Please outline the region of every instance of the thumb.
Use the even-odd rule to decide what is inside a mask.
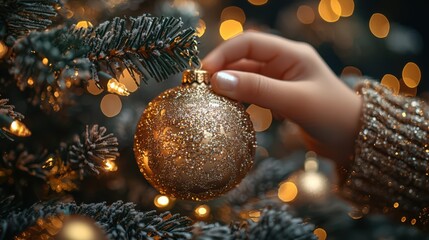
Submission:
[[[280,111],[286,107],[285,105],[295,101],[289,101],[296,94],[291,88],[295,88],[291,82],[282,81],[274,79],[254,73],[235,71],[228,71],[216,72],[211,79],[211,84],[214,91],[219,94],[242,102],[251,103],[258,105],[262,107]]]

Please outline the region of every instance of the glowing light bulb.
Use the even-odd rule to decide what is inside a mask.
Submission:
[[[203,218],[207,217],[210,213],[210,207],[207,205],[202,205],[198,206],[195,210],[195,213],[197,217],[202,218]]]
[[[117,170],[118,168],[115,162],[114,163],[114,159],[106,159],[108,160],[104,160],[104,169],[108,171],[113,172]]]
[[[107,84],[107,88],[108,92],[117,94],[118,95],[125,96],[129,96],[130,94],[130,93],[123,83],[118,82],[115,78],[111,78],[108,82]]]
[[[167,207],[170,203],[170,199],[167,196],[163,195],[157,195],[154,200],[154,202],[155,206],[159,208],[163,208]]]
[[[23,137],[27,137],[31,136],[31,132],[23,123],[18,120],[14,120],[10,125],[9,129],[3,128],[3,129],[12,134],[16,136]]]
[[[75,29],[84,28],[89,28],[93,27],[92,23],[88,21],[80,21],[76,24]]]

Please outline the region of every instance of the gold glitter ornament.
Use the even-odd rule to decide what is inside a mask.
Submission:
[[[256,146],[256,138],[250,118],[242,104],[224,97],[215,94],[207,83],[209,78],[208,72],[201,70],[188,70],[183,74],[182,85],[165,91],[149,103],[138,124],[134,140],[134,151],[140,170],[148,181],[161,193],[176,198],[191,200],[205,200],[214,198],[232,189],[242,180],[252,165]]]

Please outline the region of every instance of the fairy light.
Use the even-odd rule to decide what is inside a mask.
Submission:
[[[43,57],[42,62],[46,67],[49,63],[49,62],[48,58],[44,58]]]
[[[27,81],[27,83],[29,86],[33,86],[34,84],[34,80],[30,77]]]
[[[281,183],[281,184],[278,190],[278,197],[281,201],[286,202],[290,202],[294,200],[297,197],[298,193],[298,189],[294,182],[286,181],[288,182]]]
[[[112,159],[106,159],[108,160],[104,160],[104,169],[110,172],[118,171],[117,170],[118,168],[114,160]]]
[[[159,208],[163,208],[167,207],[170,203],[170,199],[167,196],[163,195],[157,195],[154,200],[154,202],[155,206]]]
[[[242,24],[238,21],[230,19],[230,20],[223,21],[220,26],[219,30],[221,37],[225,40],[227,40],[243,32],[243,28]]]
[[[0,59],[1,59],[7,54],[8,50],[8,48],[3,41],[0,41]]]
[[[76,24],[75,29],[86,28],[84,29],[89,28],[93,27],[92,23],[88,21],[80,21]]]
[[[3,131],[4,130],[16,136],[21,137],[27,137],[31,136],[31,132],[23,123],[18,120],[13,120],[10,124],[8,128],[7,127],[3,127]]]
[[[118,82],[118,80],[114,78],[112,78],[108,81],[107,86],[107,91],[111,93],[117,94],[123,96],[129,96],[130,94],[130,93],[126,87],[123,83]]]
[[[210,207],[207,205],[198,205],[200,206],[196,207],[194,211],[196,216],[200,218],[205,218],[209,216],[210,212]]]
[[[407,87],[411,88],[415,88],[419,85],[421,78],[421,73],[420,69],[417,64],[416,64],[413,62],[408,62],[404,67],[402,71],[402,77],[404,82]]]
[[[369,22],[369,27],[372,34],[378,38],[386,38],[389,33],[390,29],[390,25],[389,21],[386,16],[380,13],[376,13],[372,15]]]

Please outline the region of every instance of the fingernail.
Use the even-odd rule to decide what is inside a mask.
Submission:
[[[238,79],[234,76],[228,73],[224,72],[218,72],[216,76],[216,86],[221,90],[228,91],[232,91],[234,90],[238,83]]]

